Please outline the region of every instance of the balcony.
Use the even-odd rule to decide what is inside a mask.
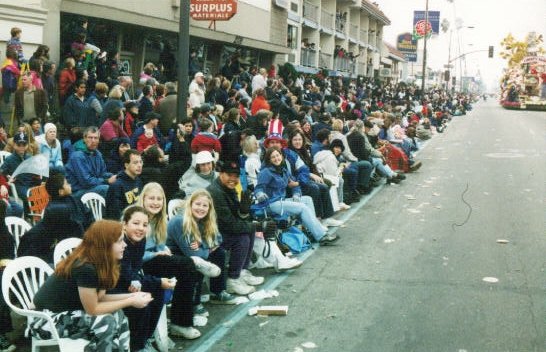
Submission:
[[[304,1],[303,6],[303,18],[313,22],[318,23],[319,18],[318,15],[319,15],[319,11],[318,6],[315,5],[307,1]]]
[[[349,71],[349,67],[350,61],[348,58],[342,57],[337,57],[335,58],[334,59],[334,69],[340,71]]]
[[[301,49],[300,58],[300,62],[302,66],[306,66],[315,67],[316,63],[316,50],[311,49],[307,48],[303,48]]]
[[[321,25],[323,28],[328,30],[331,31],[334,29],[334,14],[321,9]]]
[[[335,30],[338,32],[345,34],[346,26],[346,19],[339,17],[337,17],[335,23]]]
[[[319,55],[319,68],[324,68],[329,69],[331,68],[331,64],[332,56],[331,54],[323,53],[325,52],[320,52]]]

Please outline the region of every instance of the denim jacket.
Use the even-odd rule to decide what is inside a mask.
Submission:
[[[283,165],[281,174],[277,171],[276,171],[274,166],[269,165],[262,168],[258,176],[257,184],[255,188],[255,194],[257,198],[264,194],[268,196],[269,200],[272,202],[282,199],[286,197],[286,190],[291,179],[295,180],[287,167]],[[299,186],[292,188],[292,194],[295,195],[301,196],[301,189]]]

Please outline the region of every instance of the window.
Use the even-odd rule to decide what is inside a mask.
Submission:
[[[297,13],[298,11],[298,3],[292,2],[291,3],[290,10],[293,12]]]
[[[287,47],[291,48],[292,49],[296,49],[297,47],[298,28],[295,26],[289,24],[288,26],[287,35]]]

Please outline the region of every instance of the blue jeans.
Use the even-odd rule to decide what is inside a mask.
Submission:
[[[359,160],[361,161],[351,162],[350,168],[356,169],[358,173],[357,186],[360,188],[365,188],[369,186],[369,182],[373,171],[373,167],[371,163],[367,161],[363,160]]]
[[[307,184],[301,184],[302,193],[307,196],[310,196],[313,200],[316,216],[320,218],[328,218],[332,216],[334,212],[333,209],[332,202],[329,191],[329,187],[325,184],[321,184],[310,180]]]
[[[269,205],[270,209],[277,214],[285,213],[292,216],[293,215],[300,217],[302,223],[311,233],[315,240],[319,241],[325,234],[326,232],[321,224],[310,207],[301,202],[295,202],[287,199],[274,202]]]
[[[384,165],[382,159],[380,158],[372,158],[372,163],[375,168],[381,177],[392,177],[396,174],[392,170],[388,165]]]

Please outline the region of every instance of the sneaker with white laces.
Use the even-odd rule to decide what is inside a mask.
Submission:
[[[207,277],[218,277],[221,273],[221,269],[216,265],[200,257],[194,256],[189,257],[193,260],[197,271],[198,271]]]
[[[224,290],[217,294],[211,293],[210,296],[210,303],[213,304],[224,304],[229,305],[238,303],[237,302],[237,297],[232,295]]]
[[[170,326],[170,331],[171,335],[191,340],[200,337],[201,335],[200,331],[196,329],[193,327],[184,327],[176,325],[171,323]]]
[[[339,204],[339,209],[342,211],[347,210],[351,208],[351,206],[346,204],[342,202],[340,203]]]
[[[237,279],[228,278],[226,281],[226,292],[244,296],[245,296],[251,293],[255,292],[255,288],[253,286],[249,285],[244,281],[242,277],[240,277]]]
[[[259,276],[255,276],[248,270],[247,269],[243,269],[240,274],[240,276],[246,284],[253,286],[260,285],[264,282],[264,277]]]

